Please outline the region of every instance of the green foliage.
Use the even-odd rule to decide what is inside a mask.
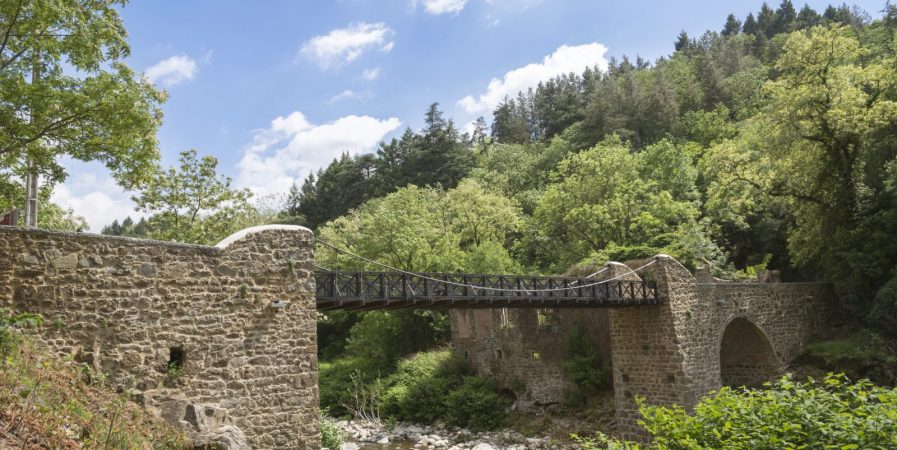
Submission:
[[[642,423],[652,437],[652,442],[644,448],[661,449],[722,449],[827,448],[850,449],[893,448],[897,443],[897,390],[878,387],[867,381],[848,382],[844,376],[830,375],[819,381],[797,382],[787,377],[762,390],[737,390],[726,387],[705,397],[696,407],[693,416],[678,406],[668,407],[641,406]],[[586,449],[641,449],[638,444],[612,440],[599,435],[596,439],[579,439]]]
[[[699,258],[718,259],[719,253],[697,220],[700,213],[694,200],[696,196],[695,183],[697,172],[689,157],[664,140],[634,154],[618,137],[612,137],[585,151],[571,155],[558,165],[553,182],[542,197],[533,217],[540,225],[540,237],[555,243],[544,257],[547,261],[557,261],[554,270],[560,271],[594,253],[599,253],[611,248],[651,244],[685,260]]]
[[[463,378],[462,384],[447,395],[445,400],[446,408],[445,420],[447,424],[460,427],[465,427],[475,432],[495,429],[502,425],[506,416],[506,410],[510,405],[510,400],[501,394],[495,380],[486,377],[468,376]]]
[[[321,430],[321,446],[333,450],[338,450],[343,442],[343,436],[341,431],[337,425],[335,419],[322,412],[320,424]]]
[[[840,338],[824,341],[813,342],[808,344],[800,360],[831,372],[843,372],[853,379],[867,378],[877,383],[892,386],[897,384],[897,354],[884,336],[867,329],[863,329]]]
[[[100,234],[116,236],[123,236],[139,238],[148,238],[149,226],[145,218],[141,218],[136,224],[132,219],[129,215],[120,223],[115,219],[112,224],[104,226]]]
[[[38,189],[38,207],[39,211],[37,227],[44,229],[73,232],[86,232],[89,226],[84,218],[75,214],[72,209],[64,209],[50,200],[53,189],[52,184],[45,184]],[[5,213],[12,208],[19,207],[25,203],[25,195],[24,188],[15,178],[4,179],[0,177],[0,214]],[[24,226],[24,215],[20,210],[18,226]],[[4,173],[0,166],[0,176]]]
[[[189,439],[169,424],[128,399],[127,394],[119,394],[103,384],[104,377],[91,373],[87,366],[49,355],[29,338],[19,333],[7,329],[16,349],[6,353],[0,359],[0,415],[6,424],[19,424],[4,428],[4,443],[15,448],[67,448],[140,450],[161,449],[192,449]],[[39,324],[39,316],[2,313],[2,320],[6,325]]]
[[[450,331],[448,319],[444,313],[431,311],[398,310],[397,311],[366,312],[357,323],[352,326],[346,346],[346,354],[359,357],[373,362],[379,367],[389,367],[405,356],[434,347],[448,340]]]
[[[381,401],[381,410],[388,419],[428,424],[441,420],[452,426],[467,427],[474,431],[491,430],[501,425],[506,409],[509,405],[508,399],[501,395],[495,381],[488,378],[469,376],[469,368],[461,357],[447,350],[438,350],[418,353],[399,362],[396,371],[383,380],[383,393]]]
[[[183,372],[183,367],[179,364],[174,362],[170,362],[166,369],[166,377],[169,382],[175,382],[182,376]]]
[[[387,368],[377,366],[375,362],[357,357],[346,357],[328,361],[319,362],[319,379],[320,401],[321,407],[338,417],[350,415],[350,409],[354,404],[356,387],[353,378],[359,374],[367,374],[367,380],[373,380],[381,373],[385,372]]]
[[[611,372],[602,361],[596,344],[588,335],[585,327],[581,322],[577,322],[569,330],[565,345],[566,352],[563,366],[564,372],[568,379],[580,389],[580,396],[593,396],[609,386]]]
[[[157,174],[133,199],[137,205],[138,210],[152,215],[149,220],[149,234],[153,239],[212,245],[245,226],[241,217],[254,211],[248,201],[252,194],[248,191],[231,188],[231,178],[216,174],[218,160],[210,155],[198,159],[196,150],[189,150],[181,153],[178,166]]]
[[[13,351],[16,346],[17,340],[16,336],[13,334],[12,329],[21,328],[37,327],[43,324],[44,320],[42,316],[38,314],[28,313],[17,313],[5,308],[0,308],[0,356],[4,357]]]
[[[385,379],[382,403],[382,410],[385,415],[396,420],[429,424],[445,416],[447,412],[446,396],[461,382],[461,375],[467,371],[462,359],[448,350],[419,353],[399,362],[396,372]]]
[[[123,63],[129,52],[127,34],[118,11],[127,1],[70,0],[58,2],[25,0],[0,3],[0,21],[5,37],[0,45],[0,132],[0,173],[4,178],[21,177],[29,164],[50,186],[64,180],[67,174],[59,162],[63,156],[85,161],[97,161],[105,165],[124,188],[132,188],[147,180],[154,170],[159,156],[156,133],[161,121],[160,103],[165,100],[165,95]]]
[[[768,102],[756,114],[744,123],[738,137],[715,146],[707,155],[710,181],[710,200],[718,198],[723,210],[746,216],[781,202],[789,211],[793,225],[786,228],[788,250],[793,261],[803,268],[821,273],[836,283],[840,297],[858,313],[883,329],[893,329],[894,321],[880,311],[888,311],[891,296],[886,286],[897,263],[897,248],[893,237],[897,232],[897,210],[894,206],[894,193],[889,184],[889,163],[897,158],[893,129],[897,126],[897,93],[890,83],[897,75],[892,39],[878,40],[875,26],[861,32],[852,27],[829,26],[791,33],[784,39],[781,54],[774,63],[778,78],[766,82],[762,91]]]
[[[366,154],[353,157],[345,154],[317,173],[309,175],[301,186],[294,185],[290,193],[286,215],[314,229],[345,214],[369,200],[408,186],[453,188],[464,178],[474,165],[474,154],[469,148],[452,121],[445,119],[436,102],[429,107],[425,117],[425,127],[417,133],[408,128],[400,138],[381,143],[376,155]]]

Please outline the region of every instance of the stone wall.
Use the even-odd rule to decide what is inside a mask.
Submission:
[[[464,355],[477,373],[494,377],[502,387],[514,393],[520,407],[527,408],[534,405],[543,405],[561,402],[573,386],[564,374],[563,366],[566,354],[566,345],[570,330],[577,323],[582,324],[590,339],[608,365],[610,361],[610,337],[607,322],[607,310],[594,309],[588,310],[558,309],[468,309],[450,311],[453,347]]]
[[[255,449],[320,449],[315,323],[316,319],[313,268],[313,235],[301,227],[260,227],[239,233],[215,247],[184,245],[133,239],[0,227],[0,305],[42,314],[47,320],[40,337],[52,350],[89,364],[106,375],[115,388],[132,390],[136,400],[170,421],[182,425],[200,439],[243,439]]]

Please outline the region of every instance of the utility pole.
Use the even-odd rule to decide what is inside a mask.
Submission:
[[[26,228],[37,227],[38,217],[38,195],[39,177],[33,159],[28,155],[26,162],[25,190],[26,198],[24,217]],[[31,83],[34,87],[40,77],[40,51],[36,49],[33,58],[32,77]],[[36,123],[36,119],[37,100],[33,98],[29,119],[32,124]],[[40,141],[36,141],[33,145],[40,145]],[[26,155],[29,153],[26,148]]]

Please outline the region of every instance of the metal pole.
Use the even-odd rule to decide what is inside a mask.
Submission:
[[[36,227],[38,220],[38,175],[32,158],[27,157],[26,166],[26,180],[25,178],[26,190],[25,219],[25,227]],[[33,58],[31,85],[34,86],[40,78],[40,54],[39,50],[35,50]],[[36,114],[36,101],[33,100],[29,119],[32,125],[37,121]],[[39,141],[33,145],[41,145]],[[28,153],[26,148],[26,154]]]

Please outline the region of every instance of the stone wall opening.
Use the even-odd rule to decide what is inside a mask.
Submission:
[[[739,316],[730,322],[723,333],[720,348],[720,373],[722,385],[734,387],[746,386],[751,387],[760,387],[765,382],[773,380],[779,373],[779,365],[773,348],[764,332],[750,321]]]
[[[183,369],[186,364],[186,352],[183,348],[179,347],[171,347],[169,350],[169,358],[168,362],[167,369],[171,370],[173,369],[178,370]]]

